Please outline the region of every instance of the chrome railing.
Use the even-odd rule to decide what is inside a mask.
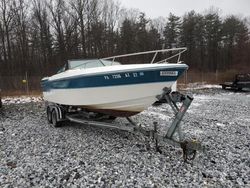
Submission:
[[[178,56],[176,64],[177,63],[182,63],[182,61],[180,61],[181,55],[183,53],[188,49],[184,47],[180,48],[165,49],[157,50],[141,52],[127,54],[119,55],[109,57],[101,58],[104,60],[110,60],[115,61],[116,58],[121,58],[125,57],[136,56],[148,54],[153,54],[154,52],[154,55],[151,61],[150,62],[151,64],[156,63],[154,64],[164,63],[168,63],[167,61],[174,58]],[[166,53],[168,52],[176,52],[175,54],[169,57],[164,59],[157,62],[154,62],[159,52],[160,53]]]

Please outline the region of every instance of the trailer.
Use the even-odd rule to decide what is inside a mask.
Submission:
[[[238,91],[240,91],[245,88],[250,89],[250,73],[248,74],[239,74],[235,75],[235,78],[233,82],[226,82],[222,84],[220,84],[222,87],[222,89],[230,89]]]
[[[162,104],[163,98],[170,106],[174,113],[174,117],[169,128],[166,127],[166,134],[160,134],[158,130],[158,123],[154,121],[152,130],[146,130],[140,125],[133,121],[130,117],[126,117],[128,124],[125,126],[119,126],[112,122],[117,117],[114,117],[98,113],[93,112],[89,112],[84,109],[79,107],[75,108],[71,106],[65,106],[57,104],[51,103],[47,103],[46,107],[47,115],[47,121],[55,127],[59,127],[66,123],[74,122],[77,123],[99,127],[112,129],[116,129],[136,134],[140,134],[144,136],[146,141],[146,147],[148,148],[153,144],[157,152],[163,153],[163,148],[161,143],[168,143],[174,146],[182,148],[184,161],[186,162],[195,158],[197,151],[204,151],[204,146],[198,141],[194,139],[192,140],[185,140],[182,133],[181,126],[181,122],[185,114],[193,100],[193,97],[190,95],[184,95],[178,92],[171,92],[171,89],[167,88],[164,88],[162,95],[156,96]]]

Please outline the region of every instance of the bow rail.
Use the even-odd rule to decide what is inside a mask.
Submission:
[[[151,64],[155,63],[156,64],[164,63],[168,63],[167,61],[174,58],[178,56],[177,62],[175,63],[183,63],[180,61],[181,55],[181,54],[185,52],[188,49],[185,47],[181,47],[183,48],[177,48],[165,49],[149,51],[133,53],[126,54],[113,56],[109,57],[101,58],[104,60],[108,60],[112,59],[112,61],[115,61],[116,58],[120,58],[127,57],[143,55],[148,54],[153,54],[154,52],[154,55],[151,61],[150,62]],[[177,53],[169,57],[157,62],[154,62],[156,57],[158,53],[165,53],[168,52],[177,52]]]

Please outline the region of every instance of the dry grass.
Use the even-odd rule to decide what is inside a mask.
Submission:
[[[42,92],[41,91],[37,91],[33,90],[35,91],[31,91],[28,93],[23,91],[17,90],[15,91],[2,91],[1,95],[3,96],[1,97],[8,96],[41,96],[42,94]]]
[[[241,73],[240,71],[234,70],[229,70],[221,72],[202,72],[194,70],[190,70],[182,76],[179,80],[179,83],[185,84],[199,82],[199,83],[218,84],[222,83],[226,81],[233,81],[235,77],[235,75]]]

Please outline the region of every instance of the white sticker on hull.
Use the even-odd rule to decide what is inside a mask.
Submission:
[[[160,76],[178,76],[178,71],[160,71]]]

